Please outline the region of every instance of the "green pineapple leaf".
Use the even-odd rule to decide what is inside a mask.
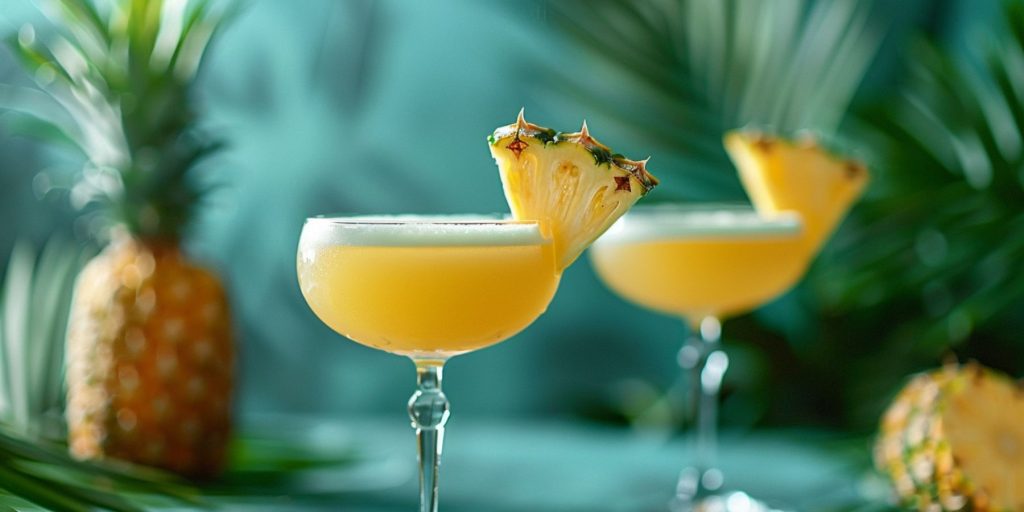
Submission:
[[[207,0],[166,1],[162,0],[112,0],[101,4],[92,0],[44,0],[49,23],[23,26],[8,42],[36,83],[50,98],[49,104],[18,102],[29,95],[12,88],[0,89],[0,107],[26,112],[38,118],[23,124],[29,132],[51,141],[74,142],[87,157],[72,198],[76,207],[91,209],[109,224],[120,225],[141,238],[179,239],[190,224],[202,189],[192,171],[222,146],[217,140],[202,132],[192,89],[205,55],[226,19],[238,12],[235,2],[227,6]]]

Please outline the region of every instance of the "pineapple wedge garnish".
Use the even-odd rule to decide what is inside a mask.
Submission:
[[[1019,385],[1003,375],[975,364],[964,366],[954,365],[914,377],[897,396],[884,415],[875,449],[876,466],[889,475],[903,504],[910,508],[922,511],[980,511],[1007,512],[1024,510],[1024,406],[1024,392]]]
[[[850,208],[861,196],[869,180],[867,169],[862,163],[835,155],[822,148],[812,137],[793,141],[749,131],[735,131],[727,134],[724,139],[725,147],[738,169],[741,181],[756,209],[763,214],[770,215],[785,211],[795,211],[801,215],[804,228],[804,244],[809,253],[816,253],[842,221]]]
[[[651,190],[659,181],[646,171],[646,160],[634,161],[614,153],[591,136],[585,122],[578,133],[562,133],[527,122],[520,110],[517,122],[497,129],[488,139],[492,155],[498,164],[506,198],[515,219],[539,221],[542,229],[553,241],[560,271],[567,267],[641,197]]]

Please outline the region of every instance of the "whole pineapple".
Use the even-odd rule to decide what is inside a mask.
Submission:
[[[882,419],[880,433],[875,449],[876,466],[890,476],[899,497],[906,506],[921,511],[1007,512],[1024,510],[1024,424],[1024,396],[1019,385],[1005,376],[972,363],[963,367],[954,365],[914,377],[896,397]]]
[[[196,131],[196,111],[191,93],[196,72],[224,13],[212,10],[208,1],[118,0],[61,0],[51,2],[46,13],[54,20],[44,36],[29,25],[21,29],[15,48],[42,88],[64,109],[57,115],[44,111],[33,112],[56,134],[77,144],[88,160],[70,194],[72,202],[90,209],[89,225],[102,224],[110,242],[83,270],[76,284],[67,337],[67,367],[69,444],[73,454],[82,458],[114,457],[170,470],[192,477],[210,477],[222,469],[229,435],[234,352],[227,293],[215,274],[191,262],[181,249],[181,241],[204,193],[190,172],[197,163],[220,146]]]

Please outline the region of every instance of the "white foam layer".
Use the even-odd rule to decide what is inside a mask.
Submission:
[[[396,215],[385,216],[319,217],[307,219],[299,246],[305,248],[343,245],[352,246],[454,246],[533,245],[547,243],[537,223],[516,221],[496,216],[464,215],[436,216]]]
[[[802,230],[802,223],[798,214],[786,212],[770,217],[763,217],[750,207],[724,204],[708,204],[704,205],[661,205],[634,208],[615,223],[594,245],[685,238],[793,237],[799,235]]]

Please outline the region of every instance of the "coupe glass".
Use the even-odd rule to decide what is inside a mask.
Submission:
[[[734,205],[711,205],[691,206],[663,205],[651,207],[638,207],[629,212],[592,246],[591,257],[598,274],[611,289],[624,298],[641,306],[682,319],[690,328],[690,335],[678,353],[678,362],[689,378],[689,389],[696,432],[695,461],[680,474],[673,509],[680,511],[711,511],[754,512],[770,510],[765,505],[736,490],[725,492],[725,477],[716,464],[718,399],[723,378],[730,361],[720,344],[722,319],[749,311],[777,297],[798,282],[813,257],[802,242],[800,218],[793,213],[765,219],[749,207]]]
[[[551,242],[543,237],[538,224],[484,216],[439,217],[390,216],[386,217],[315,217],[306,220],[299,243],[297,261],[298,278],[305,300],[320,319],[337,332],[360,344],[410,358],[417,369],[417,388],[407,405],[418,439],[420,474],[420,512],[436,512],[438,505],[438,477],[444,429],[449,416],[449,402],[442,390],[442,369],[448,358],[504,341],[530,325],[546,308],[560,283]]]

